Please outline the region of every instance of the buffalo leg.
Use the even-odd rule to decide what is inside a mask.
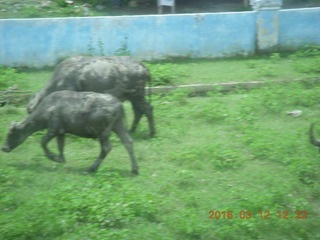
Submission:
[[[153,108],[150,104],[146,102],[146,111],[145,113],[147,117],[149,125],[150,135],[152,138],[155,134],[155,128],[154,123],[153,112]]]
[[[143,114],[144,113],[142,113],[137,109],[139,108],[135,108],[133,105],[134,115],[134,120],[131,127],[130,132],[133,133],[135,132],[138,125],[140,121]]]
[[[127,131],[124,125],[123,119],[122,118],[117,121],[114,128],[114,132],[118,135],[129,154],[131,162],[132,172],[134,174],[138,174],[138,171],[139,167],[134,154],[133,145],[132,140]]]
[[[48,131],[46,135],[42,138],[42,140],[41,144],[43,149],[44,149],[45,155],[51,160],[58,162],[63,162],[63,158],[62,160],[61,158],[50,151],[49,150],[47,146],[48,143],[55,137],[56,137],[56,134],[52,133],[53,132]]]
[[[59,152],[59,157],[58,155],[59,161],[60,162],[65,162],[64,155],[64,136],[65,135],[62,134],[58,135],[57,140],[57,141]]]
[[[153,115],[153,108],[144,98],[142,99],[132,99],[131,101],[134,112],[134,119],[130,132],[135,132],[136,129],[141,119],[142,115],[146,115],[148,120],[150,133],[150,136],[154,136],[155,135],[155,131]]]
[[[87,171],[89,172],[93,172],[97,171],[97,170],[104,159],[110,151],[111,149],[111,145],[109,139],[109,133],[108,136],[103,136],[99,138],[100,143],[101,147],[101,151],[99,157],[97,159]]]

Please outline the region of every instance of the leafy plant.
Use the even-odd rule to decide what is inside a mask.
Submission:
[[[274,63],[276,63],[280,61],[281,59],[281,54],[279,53],[272,53],[270,56],[270,60]]]
[[[117,56],[130,56],[132,55],[129,49],[128,48],[128,39],[129,38],[125,37],[123,43],[122,42],[121,47],[116,50],[114,55]]]
[[[0,89],[4,89],[8,87],[12,86],[18,83],[19,79],[20,81],[24,78],[24,74],[20,73],[15,69],[13,68],[9,68],[0,66]]]
[[[208,99],[211,99],[205,102],[194,102],[191,107],[192,111],[192,115],[196,118],[200,118],[205,119],[210,122],[217,120],[221,120],[227,117],[228,117],[229,113],[225,103],[221,100],[222,98],[218,95],[215,93],[209,93],[210,98]]]
[[[100,4],[103,5],[101,4],[105,5],[109,5],[110,3],[110,1],[108,0],[77,0],[80,2],[87,3],[91,4],[95,6]]]
[[[319,73],[320,71],[320,47],[318,46],[306,46],[306,47],[302,49],[297,51],[289,57],[292,57],[290,58],[296,60],[300,58],[309,58],[309,61],[297,61],[295,62],[295,66],[297,70],[303,73]]]
[[[68,5],[66,1],[64,0],[55,0],[53,1],[57,3],[56,4],[60,7],[64,7],[63,8],[67,6]]]
[[[104,53],[104,44],[102,40],[100,38],[95,45],[92,40],[88,43],[87,49],[90,56],[102,56],[106,55]]]
[[[170,84],[174,84],[175,80],[179,79],[181,77],[186,75],[184,68],[181,67],[175,64],[169,63],[156,63],[158,64],[145,63],[145,65],[149,68],[151,75],[152,81],[152,85],[155,86]]]
[[[296,69],[301,72],[304,73],[319,73],[320,71],[320,56],[316,57],[315,56],[313,60],[308,62],[309,63],[302,62],[296,63]]]
[[[261,76],[268,77],[273,77],[277,76],[277,72],[275,70],[274,66],[270,65],[264,65],[260,67],[257,70],[257,71]]]
[[[302,58],[309,57],[319,57],[320,55],[320,46],[307,46],[303,48],[299,50],[298,50],[289,57],[294,58],[295,58],[304,57]]]

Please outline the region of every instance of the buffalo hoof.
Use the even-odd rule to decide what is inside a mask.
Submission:
[[[93,173],[97,171],[97,169],[95,168],[90,167],[90,168],[85,171],[88,173]]]
[[[60,156],[54,155],[53,157],[53,161],[60,163],[65,163],[65,159],[64,158]]]
[[[47,154],[47,156],[50,160],[60,163],[65,163],[65,159],[63,157],[56,155],[52,153],[48,153],[50,154]]]
[[[155,133],[150,133],[149,137],[151,138],[155,138],[155,136],[156,138]]]
[[[133,175],[134,174],[137,175],[138,173],[139,175],[139,173],[138,169],[135,169],[131,171]]]
[[[60,157],[58,157],[57,162],[61,163],[65,163],[65,159]]]

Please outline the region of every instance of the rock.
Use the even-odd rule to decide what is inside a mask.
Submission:
[[[74,1],[64,1],[69,5],[73,5],[74,3]]]
[[[298,117],[302,115],[302,111],[300,110],[295,110],[290,112],[289,112],[286,114],[293,116],[294,117]]]

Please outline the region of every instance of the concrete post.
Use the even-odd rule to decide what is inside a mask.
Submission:
[[[278,50],[279,36],[279,11],[282,5],[282,0],[250,0],[250,3],[255,11],[257,12],[256,25],[256,48],[257,52],[270,52]]]
[[[169,6],[171,9],[171,13],[174,14],[175,12],[175,0],[157,0],[158,10],[158,14],[163,14],[163,6]]]

